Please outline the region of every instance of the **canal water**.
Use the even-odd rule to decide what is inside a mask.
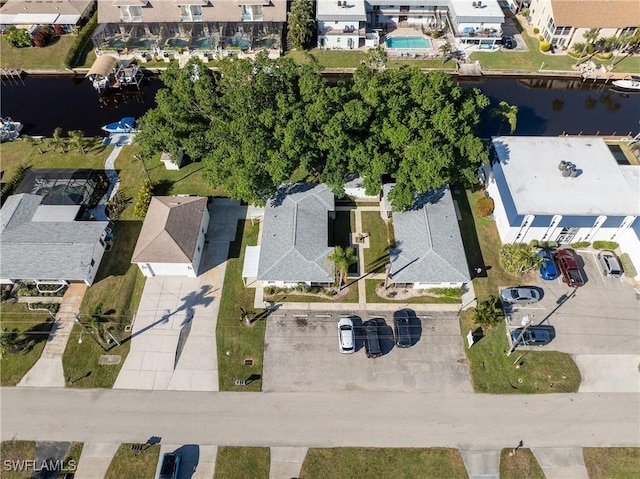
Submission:
[[[518,107],[516,135],[552,135],[569,134],[634,135],[640,133],[640,93],[626,93],[613,90],[609,86],[588,81],[560,79],[521,79],[483,78],[479,80],[461,80],[461,85],[478,87],[490,98],[493,108],[502,100]],[[3,79],[0,92],[0,115],[25,123],[24,134],[50,136],[56,127],[61,127],[64,133],[70,130],[81,130],[88,136],[102,136],[101,126],[127,116],[139,117],[147,110],[155,105],[155,94],[162,84],[156,77],[144,80],[142,91],[133,91],[101,101],[89,82],[82,77],[60,76],[29,76],[21,80]],[[508,126],[489,116],[487,109],[484,113],[479,135],[486,138],[498,134],[509,134]]]

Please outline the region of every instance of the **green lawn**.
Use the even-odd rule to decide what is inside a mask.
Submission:
[[[253,322],[251,327],[247,327],[241,319],[241,307],[252,314],[260,315],[261,311],[254,311],[254,305],[255,289],[245,288],[242,281],[242,270],[246,245],[256,245],[259,231],[259,224],[251,225],[251,221],[239,221],[235,240],[230,246],[225,276],[216,329],[218,360],[219,388],[222,391],[228,390],[259,391],[261,387],[261,381],[264,345],[265,322],[263,318]],[[235,386],[235,379],[247,379],[251,376],[255,376],[247,386]],[[249,366],[243,365],[246,358],[253,358],[253,365]]]
[[[389,258],[389,236],[387,230],[387,226],[377,211],[361,211],[363,233],[369,233],[369,248],[363,249],[364,255],[365,273],[384,272],[386,264]]]
[[[332,50],[324,50],[316,48],[309,51],[304,51],[294,50],[287,53],[287,56],[291,57],[296,63],[302,64],[309,63],[310,59],[309,55],[315,57],[321,66],[327,68],[357,68],[365,58],[365,53],[358,51]]]
[[[9,45],[2,35],[0,38],[0,68],[17,68],[25,70],[30,69],[65,69],[64,61],[68,51],[74,42],[77,36],[69,34],[61,36],[52,44],[42,48],[34,47],[16,48]]]
[[[378,295],[375,290],[377,285],[382,282],[381,280],[367,279],[365,282],[367,303],[381,303],[414,304],[418,303],[423,304],[427,303],[450,304],[461,304],[461,300],[457,298],[425,296],[394,300],[393,299],[383,298]]]
[[[327,479],[369,479],[375,477],[401,479],[423,479],[468,478],[459,450],[446,448],[413,449],[407,448],[328,448],[326,449],[309,449],[300,474],[300,479],[314,479],[318,478]]]
[[[225,447],[223,446],[218,448],[216,460],[214,479],[221,479],[240,478],[245,479],[268,479],[270,470],[270,449],[265,447]]]
[[[73,442],[70,446],[68,451],[64,459],[65,468],[71,472],[73,472],[77,467],[83,448],[84,443],[78,442]]]
[[[123,479],[121,478],[152,479],[155,477],[155,473],[159,459],[160,449],[160,444],[148,446],[144,446],[142,451],[133,451],[131,448],[132,444],[121,444],[112,460],[105,476],[105,479]]]
[[[478,299],[486,299],[491,295],[498,296],[498,286],[517,285],[521,282],[520,278],[503,270],[499,263],[499,251],[501,243],[494,220],[475,216],[475,204],[483,195],[482,191],[465,191],[467,192],[454,197],[458,202],[462,217],[460,224],[461,233],[470,270],[474,271],[476,267],[482,267],[484,273],[479,277],[473,279],[473,285]]]
[[[509,347],[504,324],[499,324],[492,327],[484,328],[484,336],[469,349],[465,339],[464,344],[475,392],[481,393],[502,394],[558,393],[577,392],[581,379],[579,370],[569,354],[553,351],[544,351],[517,349],[510,357],[506,355]],[[475,331],[478,327],[471,321],[472,311],[466,310],[461,314],[460,321],[462,336],[465,337],[469,331]]]
[[[0,463],[4,466],[5,461],[16,461],[35,460],[35,441],[26,441],[12,440],[10,441],[2,441],[0,448]],[[29,469],[21,471],[18,470],[8,471],[3,467],[2,474],[2,479],[31,479],[33,471]]]
[[[516,451],[514,455],[510,455],[513,449],[502,449],[500,459],[500,479],[545,479],[546,477],[540,465],[530,449],[526,448],[521,448]]]
[[[640,448],[583,448],[583,454],[586,468],[590,479],[634,479],[638,477],[640,461]]]
[[[43,311],[29,311],[26,303],[2,303],[0,317],[1,327],[15,332],[14,347],[10,347],[0,360],[0,386],[15,386],[36,362],[40,356],[48,338],[53,322],[49,314]]]

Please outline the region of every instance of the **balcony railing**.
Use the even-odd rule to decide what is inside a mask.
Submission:
[[[341,28],[334,29],[330,27],[327,28],[319,29],[319,33],[323,35],[337,36],[342,35],[347,35],[351,34],[354,35],[356,34],[361,37],[364,37],[366,33],[366,28],[357,28],[353,30]]]
[[[201,14],[193,14],[191,15],[185,15],[181,16],[180,20],[183,22],[199,22],[203,20],[203,15]]]

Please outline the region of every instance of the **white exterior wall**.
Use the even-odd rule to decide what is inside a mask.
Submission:
[[[508,237],[510,228],[505,209],[502,202],[495,180],[492,173],[490,173],[490,178],[489,183],[486,188],[490,196],[494,201],[494,209],[493,216],[502,243],[509,243],[513,241]],[[517,233],[517,232],[512,235],[514,239]]]
[[[185,263],[136,263],[145,277],[162,276],[179,276],[196,277],[196,274],[191,264]]]
[[[199,231],[198,239],[196,243],[196,248],[192,265],[195,276],[197,276],[205,245],[205,236],[208,228],[210,217],[209,212],[207,206],[204,211]]]
[[[346,20],[344,21],[318,21],[318,48],[331,49],[356,49],[359,45],[359,21]],[[354,26],[354,32],[348,33],[344,32],[345,27]],[[328,29],[330,33],[326,34],[320,33]]]
[[[445,282],[443,283],[413,283],[413,289],[421,289],[442,288],[461,288],[465,283],[455,283]]]
[[[487,29],[493,29],[497,30],[496,36],[500,32],[502,32],[502,22],[489,23],[487,22],[462,22],[457,24],[459,32],[463,32],[465,28],[471,28],[476,29],[480,31]],[[494,39],[494,37],[473,37],[476,39],[487,39],[489,40]],[[460,34],[464,37],[464,32]],[[500,38],[495,38],[496,40]]]

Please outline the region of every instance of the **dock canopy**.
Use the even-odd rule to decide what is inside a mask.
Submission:
[[[110,55],[100,55],[96,60],[89,71],[85,76],[88,77],[95,75],[106,77],[111,73],[118,62],[118,58],[114,56]]]

